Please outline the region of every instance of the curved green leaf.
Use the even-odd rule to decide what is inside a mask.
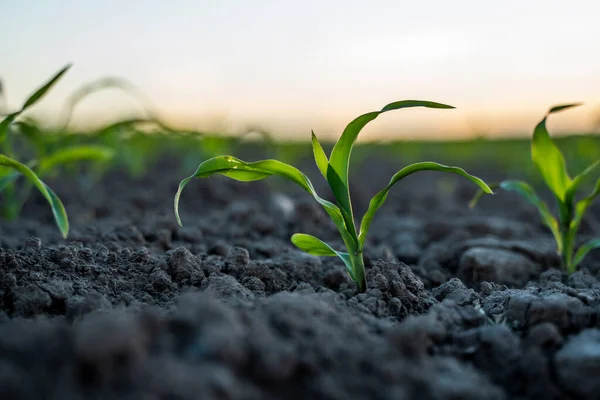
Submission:
[[[299,233],[292,235],[291,240],[293,244],[301,250],[313,255],[320,256],[337,256],[343,261],[351,278],[356,281],[354,271],[351,262],[350,257],[348,253],[336,251],[327,244],[319,239],[311,235]]]
[[[66,130],[71,120],[74,110],[83,100],[99,91],[107,89],[118,89],[129,95],[139,102],[145,113],[150,120],[155,123],[163,129],[171,131],[161,120],[158,116],[157,108],[153,101],[142,91],[136,86],[124,79],[117,77],[105,77],[94,81],[86,83],[71,94],[67,99],[59,118],[61,130]]]
[[[45,84],[30,96],[19,111],[12,113],[5,117],[3,121],[0,124],[0,142],[4,141],[10,124],[22,113],[39,101],[51,88],[68,70],[71,66],[71,64],[68,64],[56,74]]]
[[[115,154],[115,150],[104,146],[76,146],[74,147],[61,149],[48,156],[41,159],[37,170],[39,176],[44,176],[58,166],[74,162],[89,161],[107,161],[113,158]]]
[[[569,108],[576,107],[581,105],[584,103],[570,103],[568,104],[560,105],[552,107],[549,111],[548,114],[559,112]]]
[[[311,130],[311,136],[313,152],[316,163],[323,177],[327,179],[327,171],[329,163],[327,156],[324,151],[315,133]]]
[[[68,218],[64,207],[61,201],[55,193],[43,182],[39,178],[29,167],[1,154],[0,156],[0,165],[14,169],[26,177],[41,193],[46,199],[50,205],[57,225],[62,235],[66,238],[68,233],[69,227]]]
[[[40,88],[33,94],[29,97],[23,106],[21,111],[25,111],[28,108],[32,106],[40,100],[51,88],[67,71],[71,68],[72,64],[68,64],[56,74],[45,85]]]
[[[567,235],[568,240],[572,243],[574,243],[576,234],[581,224],[584,215],[588,208],[596,197],[600,194],[600,179],[598,179],[592,192],[586,197],[581,200],[575,205],[575,209],[572,221],[570,221],[569,228]]]
[[[572,269],[574,270],[583,260],[588,253],[592,250],[600,247],[600,239],[592,239],[581,246],[576,252],[574,257]],[[572,270],[568,272],[573,272]]]
[[[356,243],[347,230],[344,219],[340,210],[336,205],[319,197],[309,179],[300,171],[294,167],[276,160],[264,160],[253,162],[246,162],[235,157],[229,156],[217,156],[205,161],[199,165],[195,173],[181,181],[177,192],[175,196],[174,205],[175,212],[178,223],[181,225],[181,221],[178,208],[180,196],[183,189],[191,179],[207,177],[216,174],[221,174],[233,179],[246,182],[260,180],[275,175],[283,177],[294,182],[312,195],[315,199],[324,209],[331,218],[340,232],[345,243],[352,249],[356,249]]]
[[[405,100],[391,103],[382,108],[381,110],[364,114],[356,118],[347,125],[332,151],[329,162],[330,168],[327,177],[339,205],[349,213],[352,214],[351,204],[348,186],[348,176],[349,162],[353,145],[357,139],[360,132],[369,122],[375,119],[381,114],[385,112],[406,108],[417,107],[422,107],[444,109],[453,109],[454,107],[444,104],[426,101],[414,100]]]
[[[572,203],[575,196],[575,193],[578,188],[590,175],[600,164],[600,159],[592,164],[583,171],[572,180],[571,183],[567,189],[565,197],[566,201]]]
[[[557,244],[557,249],[560,254],[563,248],[563,240],[561,236],[558,223],[551,213],[546,203],[537,195],[532,187],[524,181],[512,180],[507,180],[500,183],[500,187],[505,190],[516,192],[526,199],[528,202],[536,207],[544,224],[549,228]]]
[[[469,174],[461,168],[439,164],[434,162],[420,162],[408,166],[402,169],[393,176],[387,186],[372,198],[366,213],[363,217],[360,228],[359,239],[360,249],[364,245],[370,225],[375,214],[385,201],[389,191],[394,184],[407,176],[416,172],[428,170],[433,171],[437,171],[453,173],[467,178],[479,186],[484,191],[489,194],[493,194],[493,192],[487,184],[481,179]]]
[[[537,167],[547,185],[560,202],[565,202],[567,190],[571,184],[571,179],[568,174],[564,157],[549,135],[546,125],[547,118],[550,114],[562,111],[581,104],[567,104],[553,107],[548,112],[535,128],[531,144],[531,153],[533,162]]]
[[[307,253],[318,256],[337,256],[337,252],[330,246],[326,243],[319,239],[311,235],[301,233],[297,233],[291,236],[291,242],[297,247]]]
[[[360,132],[369,122],[375,119],[381,114],[385,112],[406,108],[417,107],[421,107],[445,109],[451,109],[455,107],[439,103],[417,100],[405,100],[391,103],[383,107],[380,111],[370,112],[362,115],[356,118],[347,125],[334,147],[330,156],[328,169],[326,178],[344,217],[345,223],[350,233],[353,237],[357,238],[357,235],[350,196],[348,175],[349,169],[349,164],[352,148],[357,139]]]

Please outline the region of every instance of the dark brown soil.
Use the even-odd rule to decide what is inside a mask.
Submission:
[[[92,188],[68,179],[52,184],[69,211],[72,227],[69,240],[61,240],[42,197],[33,195],[18,221],[0,225],[0,399],[531,399],[600,399],[600,251],[591,252],[579,271],[569,277],[560,272],[551,236],[540,223],[535,209],[514,195],[503,193],[484,199],[475,211],[466,206],[475,189],[467,180],[434,173],[411,176],[397,185],[372,226],[367,253],[368,291],[359,295],[337,259],[309,256],[294,248],[288,240],[293,232],[313,233],[339,247],[336,231],[309,195],[277,179],[253,183],[240,183],[218,177],[191,182],[182,197],[183,228],[178,227],[171,207],[179,180],[186,174],[164,160],[141,179],[133,179],[115,170]],[[358,173],[352,189],[356,208],[364,211],[370,196],[385,184],[394,170],[373,160]],[[600,206],[590,209],[579,238],[600,236]],[[499,174],[480,169],[483,179],[497,178]]]

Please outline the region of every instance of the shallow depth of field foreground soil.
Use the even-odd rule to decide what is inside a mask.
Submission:
[[[68,178],[50,183],[63,200],[72,221],[69,239],[61,240],[46,203],[38,194],[28,202],[19,221],[0,225],[0,399],[535,399],[600,399],[600,251],[593,251],[571,277],[561,272],[551,236],[540,223],[536,210],[515,195],[506,192],[484,198],[474,211],[467,207],[476,187],[465,179],[438,173],[419,173],[396,185],[371,228],[366,256],[368,291],[358,295],[338,259],[313,257],[295,249],[288,239],[295,231],[314,234],[341,248],[334,226],[310,196],[277,178],[255,183],[240,183],[220,177],[192,181],[183,193],[181,206],[184,228],[178,228],[173,212],[173,197],[180,179],[193,171],[182,171],[165,159],[137,180],[114,170],[91,190]],[[403,163],[400,159],[381,166],[376,159],[365,161],[363,170],[352,164],[354,206],[362,213],[371,197]],[[600,233],[599,201],[589,210],[579,236],[582,241]],[[463,167],[489,181],[506,177],[486,165]],[[314,167],[307,172],[323,196],[325,189]]]

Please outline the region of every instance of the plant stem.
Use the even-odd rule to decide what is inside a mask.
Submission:
[[[356,284],[357,282],[359,292],[365,292],[366,288],[366,282],[365,269],[363,255],[362,250],[351,255],[351,262],[354,269]]]
[[[563,233],[563,245],[561,257],[562,265],[564,269],[569,275],[574,272],[573,263],[573,244],[574,246],[573,240],[573,236],[570,231],[566,231],[568,232]]]

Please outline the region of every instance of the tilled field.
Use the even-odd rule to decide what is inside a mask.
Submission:
[[[0,399],[600,399],[600,251],[593,251],[571,277],[561,272],[551,235],[542,226],[536,210],[515,195],[504,193],[486,197],[474,211],[466,204],[477,188],[465,179],[430,172],[413,175],[397,185],[371,227],[366,256],[368,290],[359,295],[338,259],[313,257],[296,249],[288,240],[294,232],[312,233],[342,248],[336,229],[310,196],[276,179],[242,184],[218,177],[191,182],[181,200],[183,228],[178,227],[173,212],[173,197],[180,179],[186,175],[164,159],[140,180],[113,171],[89,192],[69,179],[50,184],[64,201],[73,226],[68,240],[61,239],[44,198],[34,195],[19,220],[0,226]],[[352,188],[356,208],[364,211],[371,196],[386,183],[394,170],[374,160],[357,172]],[[592,205],[581,228],[580,240],[600,235],[600,206]],[[489,181],[500,176],[484,167],[470,171]]]

